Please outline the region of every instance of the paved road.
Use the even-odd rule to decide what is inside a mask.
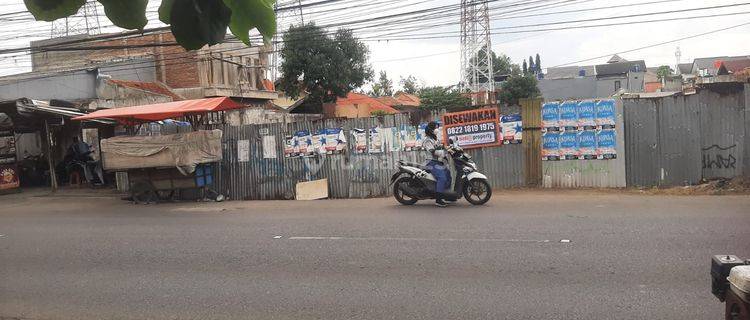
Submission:
[[[190,203],[143,206],[102,198],[0,198],[0,318],[50,319],[719,319],[724,307],[710,295],[709,255],[729,252],[750,258],[750,196],[716,196],[674,197],[564,191],[515,191],[499,195],[486,207],[457,206],[440,210],[427,205],[400,208],[391,199],[345,200],[305,202],[264,202]]]

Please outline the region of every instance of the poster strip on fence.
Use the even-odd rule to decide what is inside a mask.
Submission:
[[[487,109],[479,109],[453,113],[447,113],[442,116],[444,143],[448,144],[448,139],[452,139],[461,147],[465,149],[495,146],[502,145],[502,135],[500,127],[500,115],[498,110],[493,108]]]

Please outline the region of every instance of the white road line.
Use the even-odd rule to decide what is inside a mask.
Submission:
[[[5,236],[6,235],[0,234],[0,238]]]
[[[290,240],[340,240],[363,241],[413,241],[415,242],[420,241],[425,242],[429,241],[450,242],[494,242],[517,243],[549,243],[550,240],[517,239],[506,239],[484,238],[409,238],[387,237],[352,237],[318,236],[311,236],[299,237],[298,236],[286,238]]]

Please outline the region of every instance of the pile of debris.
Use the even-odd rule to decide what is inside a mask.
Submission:
[[[641,191],[653,194],[680,195],[714,195],[737,194],[750,194],[750,178],[746,177],[736,177],[731,179],[720,178],[702,181],[700,184],[680,187],[662,188],[663,189],[656,188]]]

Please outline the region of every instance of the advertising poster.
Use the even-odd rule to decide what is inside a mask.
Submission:
[[[416,144],[418,149],[421,149],[424,139],[425,135],[425,131],[427,124],[425,123],[423,123],[419,125],[417,131],[417,139]]]
[[[606,100],[601,100],[596,103],[596,125],[603,129],[610,129],[614,128],[616,123],[615,114],[615,101],[610,99]]]
[[[370,131],[370,146],[369,153],[379,153],[383,152],[383,142],[381,132],[379,132],[383,129],[377,128],[372,128]]]
[[[595,102],[590,100],[586,100],[578,103],[577,107],[578,121],[577,125],[579,129],[586,130],[592,130],[596,128],[597,124],[596,125],[595,106]]]
[[[325,143],[325,129],[321,129],[316,133],[311,136],[311,139],[312,153],[318,153],[322,154],[326,153],[324,145]]]
[[[578,158],[578,132],[567,131],[560,134],[559,141],[560,149],[560,158],[566,160],[574,160]]]
[[[387,147],[387,151],[394,152],[401,151],[402,149],[401,131],[395,127],[388,128],[384,128],[380,131],[383,133],[383,138]]]
[[[597,131],[596,135],[597,147],[596,146],[597,159],[616,159],[616,134],[614,130],[605,129],[607,130],[603,130]]]
[[[6,190],[18,188],[20,185],[18,173],[16,165],[12,164],[13,165],[0,165],[0,190]]]
[[[560,105],[558,102],[544,103],[541,110],[542,120],[542,127],[544,131],[558,131],[560,127],[559,121],[560,119]]]
[[[326,153],[332,154],[337,153],[341,153],[346,147],[346,139],[344,135],[344,130],[341,128],[329,128],[325,130],[325,149]]]
[[[413,126],[403,126],[401,132],[404,150],[409,151],[417,149],[417,128]]]
[[[275,136],[271,135],[267,135],[262,137],[262,147],[263,155],[264,159],[276,159],[277,157],[277,150],[276,145],[277,147]]]
[[[237,143],[237,161],[240,162],[249,162],[250,158],[250,141],[248,140],[238,140]]]
[[[577,111],[578,107],[578,103],[574,101],[566,101],[560,105],[560,127],[564,130],[568,131],[572,131],[577,130],[578,122],[578,116]]]
[[[589,130],[578,132],[578,159],[583,160],[592,160],[597,158],[596,145],[596,132]]]
[[[503,144],[510,144],[521,143],[522,139],[522,123],[520,114],[514,114],[502,116],[501,124],[503,136]]]
[[[547,132],[542,135],[542,160],[547,161],[552,161],[560,159],[560,142],[559,140],[560,134],[556,132]]]
[[[296,152],[294,151],[295,145],[295,137],[293,136],[285,136],[284,141],[284,154],[285,158],[288,158],[296,156]]]
[[[312,146],[312,136],[309,131],[305,130],[297,131],[295,135],[298,148],[298,153],[302,156],[311,154],[315,151]]]
[[[366,138],[366,134],[364,129],[352,129],[351,132],[352,136],[355,146],[355,152],[358,153],[364,153],[367,151]]]
[[[467,149],[484,147],[497,146],[502,144],[502,133],[500,127],[500,116],[498,110],[493,108],[487,109],[479,109],[453,113],[447,113],[442,116],[442,133],[445,137],[441,137],[444,144],[448,144],[450,138],[461,147]]]

